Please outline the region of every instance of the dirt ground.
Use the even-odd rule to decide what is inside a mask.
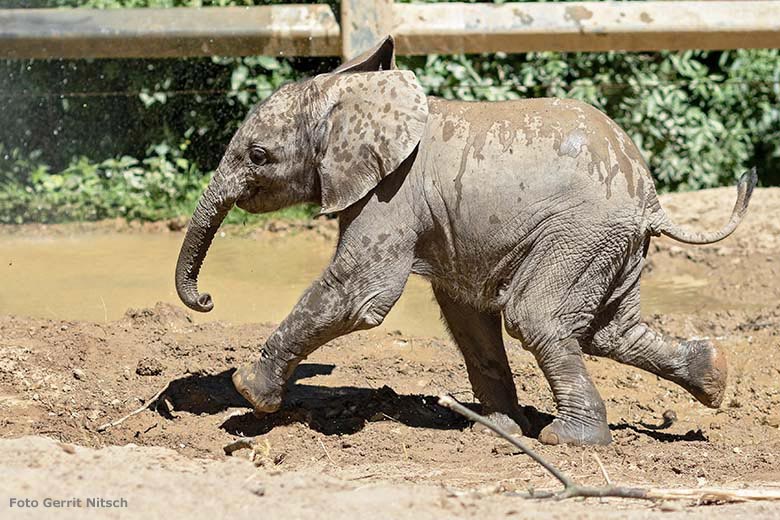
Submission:
[[[176,516],[250,518],[269,514],[273,517],[375,518],[533,517],[543,513],[552,518],[644,518],[648,517],[727,518],[740,513],[762,518],[780,518],[780,503],[697,506],[689,503],[649,503],[614,499],[558,502],[524,500],[511,493],[556,488],[556,482],[524,455],[501,440],[471,429],[467,422],[436,404],[438,395],[447,392],[467,403],[473,402],[462,359],[449,340],[364,331],[334,341],[314,353],[297,371],[281,412],[257,419],[230,384],[231,367],[253,358],[274,324],[194,323],[181,306],[159,304],[151,308],[130,310],[122,320],[104,324],[0,315],[0,517],[123,518]],[[548,447],[528,438],[530,445],[580,483],[600,486],[605,480],[597,458],[614,483],[664,487],[780,487],[780,188],[756,190],[748,217],[735,236],[712,246],[692,247],[659,238],[652,245],[645,279],[704,280],[705,287],[692,284],[691,296],[700,303],[696,312],[645,315],[646,320],[671,337],[715,337],[730,359],[729,388],[721,410],[705,409],[679,388],[646,373],[594,357],[587,361],[606,403],[615,443],[606,447]],[[733,188],[664,196],[662,202],[675,221],[706,229],[721,226],[733,202]],[[521,402],[540,425],[555,411],[552,396],[537,365],[515,340],[507,346]],[[101,497],[114,501],[118,508],[44,507],[43,498]],[[104,432],[98,427],[131,412],[165,386],[164,396],[149,409]],[[256,448],[225,456],[223,447],[241,437],[257,437]],[[294,231],[329,236],[330,223],[296,227]],[[63,228],[1,229],[1,233],[60,233]],[[40,500],[37,508],[12,507],[10,497]],[[179,225],[161,225],[135,232],[181,232]],[[661,424],[664,411],[673,410],[679,420],[670,425]],[[279,231],[266,227],[254,237]]]

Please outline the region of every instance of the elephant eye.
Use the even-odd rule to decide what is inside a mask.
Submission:
[[[252,163],[259,166],[268,163],[268,155],[267,151],[263,148],[258,146],[253,146],[249,151],[249,158]]]

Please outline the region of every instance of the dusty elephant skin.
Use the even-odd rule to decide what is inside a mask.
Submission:
[[[556,99],[536,99],[496,103],[465,103],[426,97],[412,72],[394,70],[393,41],[389,37],[374,49],[329,73],[282,88],[253,110],[233,138],[218,169],[196,208],[177,263],[176,286],[182,301],[193,310],[208,311],[213,305],[210,295],[197,292],[198,273],[215,232],[233,203],[250,212],[263,212],[302,202],[321,203],[324,213],[339,213],[340,238],[333,261],[266,341],[255,364],[240,366],[233,376],[234,385],[258,412],[274,412],[281,406],[285,383],[299,362],[323,344],[339,336],[379,325],[401,294],[410,273],[429,279],[445,320],[464,357],[471,385],[485,412],[529,430],[520,409],[501,334],[502,317],[507,331],[533,353],[553,390],[558,416],[538,434],[542,443],[606,444],[611,441],[605,406],[584,365],[583,352],[636,366],[681,385],[706,406],[719,407],[725,389],[727,367],[724,355],[709,340],[671,342],[639,321],[639,279],[650,238],[662,234],[687,243],[702,244],[718,241],[731,234],[744,216],[756,179],[754,170],[740,178],[736,203],[729,222],[718,232],[700,233],[679,229],[661,209],[647,166],[629,137],[603,113],[580,102]]]

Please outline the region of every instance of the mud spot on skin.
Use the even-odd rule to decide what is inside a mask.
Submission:
[[[469,155],[478,161],[485,160],[482,151],[489,131],[495,121],[480,110],[479,105],[475,103],[473,107],[468,107],[464,110],[463,117],[463,121],[468,124],[468,136],[466,145],[462,152],[459,170],[454,182],[456,193],[456,204],[455,211],[459,212],[462,199],[462,193],[463,185],[462,178],[465,173]]]
[[[605,185],[607,199],[612,196],[612,181],[619,173],[625,177],[628,194],[633,198],[637,194],[635,165],[643,165],[643,159],[625,132],[593,107],[577,103],[572,105],[572,109],[580,111],[575,119],[560,122],[556,127],[547,129],[546,133],[551,134],[553,139],[553,147],[559,156],[579,157],[585,150],[591,155],[587,166],[589,176],[596,178]],[[576,118],[583,118],[587,121],[587,127],[577,126]]]
[[[645,199],[645,194],[644,179],[642,175],[639,175],[636,184],[635,194],[641,199]]]
[[[445,143],[450,140],[455,133],[455,124],[451,121],[445,121],[441,132],[441,136]]]
[[[489,223],[493,225],[498,225],[500,222],[499,218],[495,215],[491,215],[489,218]]]
[[[511,151],[511,147],[515,140],[516,135],[516,131],[511,124],[507,121],[499,121],[498,124],[499,125],[498,134],[499,141],[502,146],[502,151],[506,153],[507,151]]]
[[[443,128],[443,133],[442,137],[445,143],[450,140],[454,134],[455,130],[455,126],[453,122],[448,120],[444,123]]]
[[[655,20],[646,12],[642,12],[639,17],[642,22],[647,23],[651,23]]]
[[[454,210],[459,211],[462,198],[463,176],[467,172],[475,171],[480,165],[471,163],[474,159],[481,160],[486,139],[490,136],[501,144],[504,153],[511,153],[514,146],[551,146],[553,152],[560,156],[575,159],[593,179],[604,185],[605,195],[610,198],[613,193],[613,181],[615,177],[624,176],[628,193],[631,198],[643,192],[637,185],[641,176],[646,175],[644,161],[628,135],[602,113],[590,105],[570,100],[528,100],[522,108],[528,111],[523,116],[507,121],[499,110],[476,113],[475,108],[480,104],[454,103],[443,119],[442,127],[448,127],[445,136],[458,142],[461,155],[459,169],[454,180],[455,199]],[[431,103],[431,114],[443,113],[438,103]]]
[[[583,146],[587,145],[587,137],[583,131],[579,129],[575,129],[568,133],[560,145],[558,151],[558,156],[568,156],[575,159],[580,153]]]
[[[607,190],[607,198],[609,199],[611,196],[611,187],[612,181],[616,175],[620,172],[620,168],[618,164],[612,164],[608,175],[605,181],[606,186]]]

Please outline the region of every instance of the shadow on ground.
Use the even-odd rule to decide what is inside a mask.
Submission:
[[[437,396],[420,394],[400,395],[388,386],[378,388],[330,387],[300,384],[299,381],[319,375],[327,375],[333,372],[334,365],[310,363],[299,365],[290,381],[282,409],[277,413],[255,416],[249,403],[235,390],[231,380],[233,369],[216,374],[192,374],[171,382],[164,396],[172,403],[173,411],[213,415],[231,408],[247,408],[246,413],[231,416],[219,427],[232,435],[253,436],[266,434],[276,427],[296,423],[306,424],[309,428],[327,435],[353,434],[361,430],[367,422],[394,421],[410,427],[447,430],[452,429],[462,430],[470,425],[469,421],[439,404]],[[695,441],[707,441],[701,431],[692,431],[683,435],[671,434],[623,423],[610,426],[613,431],[628,429],[662,442]],[[531,425],[530,437],[538,438],[539,432],[555,418],[530,406],[524,406],[523,412]],[[168,419],[172,417],[165,407],[157,407],[159,413]],[[480,405],[467,405],[478,411]]]
[[[172,404],[174,411],[182,411],[194,414],[216,414],[231,408],[248,408],[247,413],[230,417],[220,427],[230,434],[246,436],[263,435],[278,426],[301,422],[314,430],[328,435],[357,433],[367,422],[390,420],[413,427],[437,429],[464,429],[469,423],[464,418],[437,404],[437,396],[417,394],[413,395],[400,395],[386,385],[380,388],[329,387],[301,384],[297,382],[317,375],[329,375],[335,366],[322,364],[302,364],[297,369],[289,383],[283,406],[279,412],[258,417],[252,413],[250,405],[234,388],[231,380],[232,370],[210,375],[189,375],[171,382],[165,394]],[[160,409],[162,415],[168,415]]]
[[[650,437],[659,442],[706,442],[709,440],[700,429],[696,430],[691,430],[684,434],[673,434],[645,428],[641,428],[631,424],[623,423],[615,425],[610,425],[611,431],[630,430],[638,434]]]

